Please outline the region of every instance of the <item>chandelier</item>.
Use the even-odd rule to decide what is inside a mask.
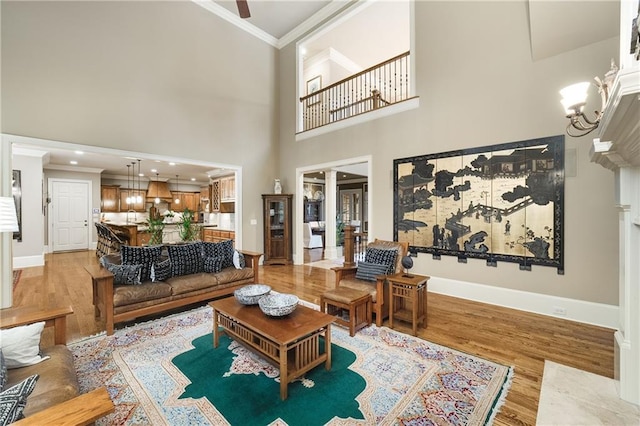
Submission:
[[[601,96],[601,107],[600,111],[595,110],[595,117],[591,119],[584,114],[583,110],[586,104],[587,92],[590,86],[590,82],[583,82],[574,84],[566,87],[559,91],[563,98],[561,102],[566,112],[566,116],[570,121],[566,128],[566,132],[569,136],[576,137],[580,137],[588,134],[597,128],[601,119],[609,98],[609,93],[618,70],[613,58],[611,61],[611,68],[605,75],[603,81],[598,77],[594,78],[596,87]]]

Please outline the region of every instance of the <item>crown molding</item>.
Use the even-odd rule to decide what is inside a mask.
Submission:
[[[322,22],[334,14],[342,9],[348,4],[358,0],[333,0],[326,6],[279,39],[276,38],[221,6],[217,4],[212,0],[191,0],[191,1],[212,13],[243,30],[274,47],[281,49],[297,39]]]
[[[99,168],[81,167],[74,166],[70,165],[69,166],[65,165],[48,164],[43,166],[43,170],[55,170],[72,172],[81,173],[100,174],[104,169]]]

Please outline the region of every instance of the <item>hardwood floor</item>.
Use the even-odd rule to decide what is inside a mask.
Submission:
[[[418,328],[420,338],[500,363],[515,366],[514,379],[506,401],[495,421],[495,425],[531,425],[535,424],[545,359],[611,378],[614,370],[613,330],[525,312],[429,293],[428,298],[428,328]],[[45,267],[25,268],[14,292],[14,306],[48,306],[71,305],[75,313],[68,318],[68,340],[72,341],[104,331],[103,321],[95,321],[91,301],[91,281],[83,266],[97,263],[94,251],[69,253],[47,254]],[[261,267],[261,282],[269,283],[276,291],[294,293],[304,300],[317,304],[322,293],[336,284],[332,271],[308,266],[271,266]],[[399,322],[395,328],[400,331],[411,333],[410,324]]]

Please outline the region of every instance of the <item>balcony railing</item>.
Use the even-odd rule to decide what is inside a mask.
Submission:
[[[304,131],[309,130],[400,102],[408,99],[410,95],[409,84],[410,52],[406,52],[306,96],[300,98]]]

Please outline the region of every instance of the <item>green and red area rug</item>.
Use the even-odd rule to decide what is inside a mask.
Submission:
[[[212,311],[208,306],[119,330],[112,336],[96,336],[69,345],[74,355],[82,392],[105,385],[117,407],[115,413],[100,420],[97,424],[240,425],[370,425],[374,424],[435,425],[482,425],[491,423],[509,388],[513,372],[511,368],[497,364],[382,327],[369,326],[351,338],[346,330],[336,326],[332,327],[332,369],[327,371],[323,364],[289,386],[288,399],[281,402],[279,395],[278,369],[225,336],[216,350],[212,344]]]

